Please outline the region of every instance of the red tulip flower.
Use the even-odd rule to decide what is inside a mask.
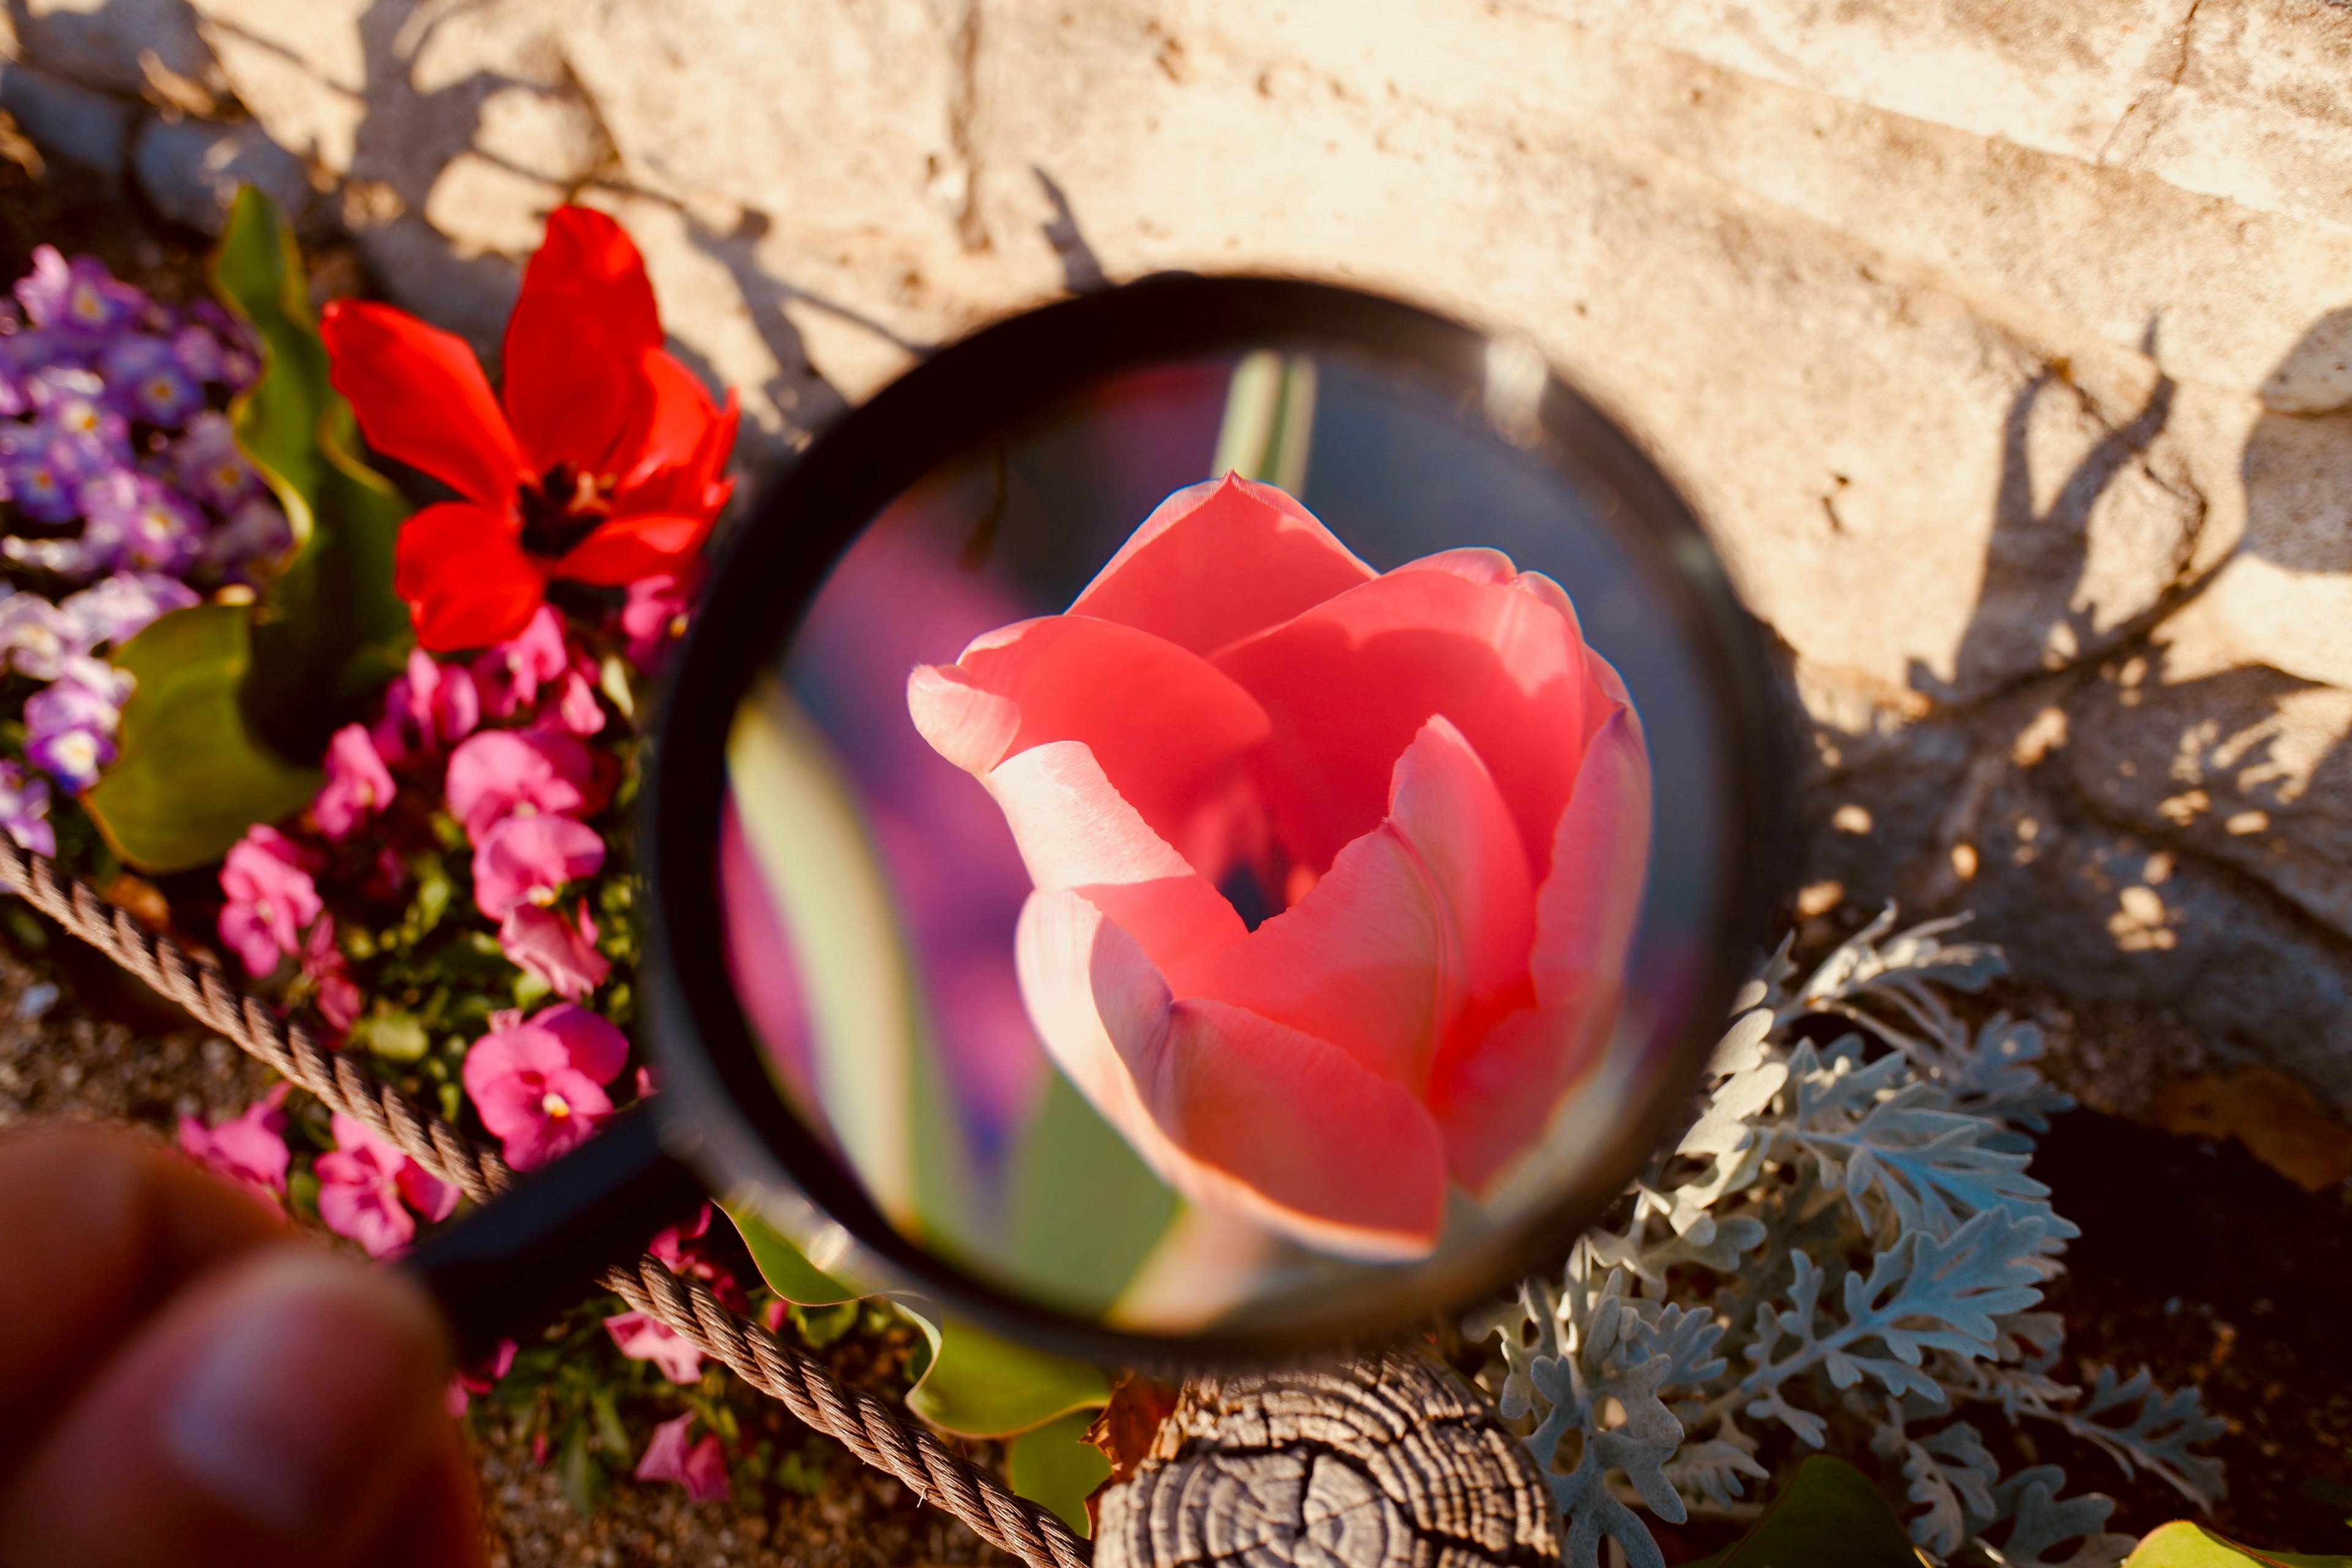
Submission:
[[[613,587],[687,568],[732,489],[723,474],[739,418],[733,393],[721,409],[688,369],[664,351],[655,300],[637,249],[612,218],[571,205],[551,215],[544,243],[530,262],[505,337],[503,401],[494,395],[475,357],[460,340],[386,305],[344,300],[327,305],[320,323],[335,387],[349,400],[372,447],[449,484],[462,499],[425,507],[404,524],[396,546],[395,589],[410,607],[421,645],[437,652],[480,647],[513,637],[527,626],[554,578]]]

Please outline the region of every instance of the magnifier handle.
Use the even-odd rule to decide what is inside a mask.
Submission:
[[[658,1229],[685,1219],[706,1194],[701,1177],[665,1149],[651,1106],[640,1105],[617,1114],[581,1148],[532,1173],[474,1213],[434,1236],[405,1257],[399,1266],[433,1295],[448,1320],[461,1363],[489,1354],[500,1342],[533,1331],[589,1293],[597,1274],[614,1264],[634,1260]]]

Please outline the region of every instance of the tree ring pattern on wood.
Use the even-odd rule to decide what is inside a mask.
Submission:
[[[1131,1480],[1099,1494],[1095,1568],[1541,1568],[1557,1562],[1550,1495],[1518,1440],[1503,1427],[1489,1404],[1449,1370],[1416,1353],[1393,1353],[1328,1366],[1191,1381]]]

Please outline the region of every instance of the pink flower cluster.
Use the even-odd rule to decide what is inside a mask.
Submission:
[[[361,998],[335,938],[334,918],[326,912],[313,876],[321,867],[321,857],[266,825],[256,825],[226,855],[219,879],[226,900],[216,925],[220,937],[257,978],[273,973],[284,957],[298,958],[299,976],[313,986],[321,1016],[338,1032],[348,1029],[356,1017]]]

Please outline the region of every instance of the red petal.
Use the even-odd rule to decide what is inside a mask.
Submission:
[[[1135,626],[1205,657],[1234,640],[1277,625],[1376,575],[1296,500],[1276,487],[1231,476],[1179,489],[1156,509],[1071,606],[1071,612]]]
[[[380,453],[436,477],[481,505],[503,510],[512,504],[525,468],[518,445],[471,350],[460,340],[386,305],[336,300],[323,309],[320,332],[331,356],[332,384],[350,402],[367,441]]]
[[[1036,893],[1024,908],[1015,943],[1024,997],[1047,1048],[1084,1094],[1171,1186],[1202,1207],[1245,1215],[1272,1230],[1328,1252],[1371,1259],[1411,1259],[1429,1253],[1444,1223],[1446,1182],[1441,1140],[1430,1115],[1402,1086],[1370,1072],[1328,1043],[1242,1010],[1213,1002],[1177,1002],[1136,941],[1085,897],[1064,891]]]
[[[587,538],[552,564],[551,575],[601,585],[620,586],[657,573],[677,571],[705,539],[713,522],[709,515],[653,515],[617,517],[595,528]]]
[[[602,474],[634,462],[634,456],[615,450],[642,421],[652,393],[645,363],[662,340],[654,295],[636,248],[613,218],[589,209],[566,205],[550,215],[543,244],[529,263],[503,345],[505,407],[521,447],[541,472],[566,460],[582,471]]]
[[[1274,729],[1254,768],[1291,857],[1319,872],[1345,844],[1370,830],[1383,816],[1393,765],[1429,717],[1441,714],[1452,721],[1486,764],[1510,811],[1533,872],[1540,874],[1581,757],[1589,679],[1584,648],[1575,627],[1528,577],[1500,584],[1465,569],[1475,563],[1442,557],[1398,570],[1309,609],[1286,624],[1221,651],[1213,660],[1266,708]]]
[[[644,407],[642,424],[629,446],[638,456],[635,468],[622,479],[624,485],[664,468],[688,466],[699,456],[711,427],[721,417],[701,381],[668,353],[656,348],[642,362],[651,394]]]
[[[1155,636],[1111,622],[1075,615],[1038,618],[992,632],[967,647],[956,666],[919,674],[909,689],[910,710],[918,726],[942,753],[978,773],[1030,747],[1059,741],[1083,741],[1121,799],[1203,875],[1219,876],[1232,856],[1217,799],[1240,782],[1243,755],[1267,734],[1266,716],[1253,699],[1206,660]],[[983,756],[969,740],[934,732],[925,702],[945,697],[949,682],[1009,701],[1017,724],[996,756]]]
[[[514,524],[508,515],[465,502],[445,502],[427,507],[409,518],[400,529],[395,548],[395,591],[409,605],[420,645],[435,653],[483,647],[520,635],[544,598],[544,581],[535,563],[520,549]]]

